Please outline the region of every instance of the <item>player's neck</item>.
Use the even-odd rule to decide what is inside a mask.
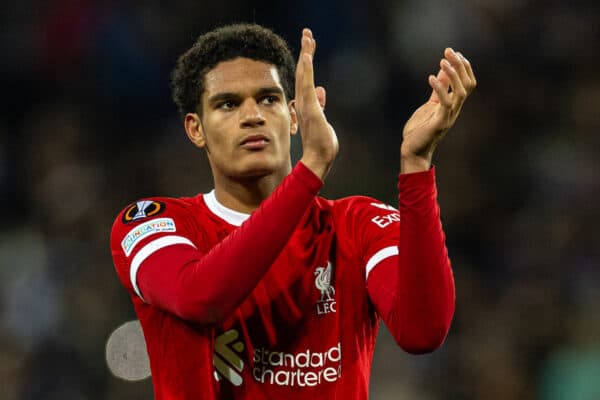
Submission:
[[[262,201],[266,199],[275,189],[290,171],[286,170],[260,177],[231,179],[223,177],[214,177],[215,189],[215,195],[218,202],[228,208],[243,213],[249,214],[259,207]]]

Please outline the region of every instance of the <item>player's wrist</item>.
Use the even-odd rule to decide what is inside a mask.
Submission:
[[[333,137],[336,140],[331,140],[331,142],[326,145],[317,146],[315,151],[314,146],[304,146],[303,155],[300,161],[323,181],[330,170],[337,155],[338,149],[337,138]]]
[[[333,163],[333,160],[325,160],[320,157],[314,155],[304,154],[300,160],[300,162],[314,174],[322,181],[324,181]]]
[[[403,174],[419,172],[423,172],[429,170],[432,164],[432,156],[402,155],[400,163],[400,173]]]

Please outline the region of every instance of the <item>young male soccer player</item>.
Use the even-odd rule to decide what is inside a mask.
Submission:
[[[180,110],[188,137],[198,147],[206,151],[214,179],[214,191],[189,198],[146,198],[128,205],[115,220],[111,237],[112,254],[120,280],[129,292],[145,334],[156,399],[367,399],[371,361],[380,318],[385,322],[400,347],[411,353],[429,352],[441,345],[448,331],[454,310],[454,286],[437,204],[432,155],[437,143],[454,123],[464,101],[476,84],[470,64],[461,54],[446,48],[438,75],[428,77],[433,91],[430,99],[415,112],[405,126],[400,150],[399,211],[374,199],[356,196],[330,201],[317,195],[338,152],[337,137],[324,115],[325,89],[314,86],[313,61],[316,43],[310,30],[303,30],[297,68],[283,39],[261,26],[241,24],[223,27],[201,36],[179,60],[173,74],[174,99]],[[290,137],[300,130],[304,155],[292,169],[290,157]]]

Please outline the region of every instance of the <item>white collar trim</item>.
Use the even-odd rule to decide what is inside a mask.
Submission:
[[[210,211],[230,224],[236,226],[240,226],[245,220],[249,218],[250,214],[247,214],[236,211],[226,207],[220,203],[216,200],[215,189],[208,193],[203,195],[204,201]]]

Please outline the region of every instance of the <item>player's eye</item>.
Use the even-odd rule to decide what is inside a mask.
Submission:
[[[278,101],[278,97],[273,95],[269,95],[264,97],[263,97],[261,101],[262,104],[269,105],[277,102]]]
[[[224,110],[230,110],[234,108],[235,106],[235,102],[232,100],[227,100],[222,102],[217,105],[217,108]]]

